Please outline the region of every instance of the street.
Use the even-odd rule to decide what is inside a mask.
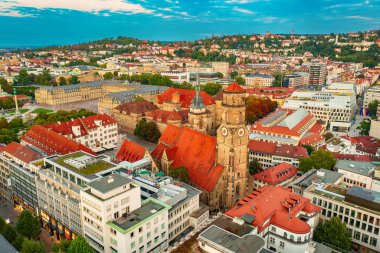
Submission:
[[[16,225],[18,218],[20,212],[15,208],[13,208],[11,204],[2,199],[0,201],[0,215],[4,220],[9,219],[12,226],[16,226]],[[45,229],[41,228],[40,239],[43,244],[45,248],[46,252],[51,252],[51,249],[53,245],[57,243],[57,241],[54,236],[50,236],[50,234]]]

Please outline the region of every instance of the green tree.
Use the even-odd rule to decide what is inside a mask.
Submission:
[[[2,234],[6,240],[10,243],[13,243],[14,239],[15,240],[17,236],[17,232],[16,231],[10,224],[6,224],[3,230]]]
[[[231,78],[234,79],[238,76],[238,72],[236,71],[232,71],[230,74]]]
[[[9,127],[12,128],[16,129],[20,129],[25,127],[23,120],[21,117],[16,117],[12,119],[9,123]]]
[[[70,247],[71,241],[69,240],[64,239],[59,242],[61,243],[55,244],[54,244],[52,248],[52,252],[57,253],[67,253],[68,251],[69,245]]]
[[[303,145],[303,146],[307,151],[309,156],[310,154],[311,156],[311,154],[314,150],[314,148],[312,146],[308,145]]]
[[[1,235],[6,225],[6,223],[4,219],[0,216],[0,233]]]
[[[159,139],[161,135],[158,128],[156,123],[154,122],[149,122],[149,123],[144,119],[143,119],[139,121],[134,131],[134,135],[141,137],[150,142],[152,142],[156,143]]]
[[[336,164],[336,160],[330,151],[321,149],[315,151],[314,150],[308,158],[299,158],[300,162],[299,169],[304,172],[306,172],[310,170],[311,169],[319,169],[323,168],[328,170],[332,170]]]
[[[370,131],[371,124],[370,120],[364,119],[360,124],[358,127],[359,130],[360,128],[360,134],[363,135],[369,135],[369,131]]]
[[[77,237],[73,240],[68,248],[67,253],[92,253],[94,252],[90,245],[88,243],[84,238],[80,236],[75,236]]]
[[[372,101],[374,102],[369,103],[368,108],[370,117],[371,116],[376,116],[377,112],[377,107],[378,109],[379,101],[377,100]]]
[[[45,253],[45,250],[43,245],[39,242],[31,240],[26,239],[23,241],[22,248],[22,249],[20,253]]]
[[[203,86],[202,85],[202,90],[211,95],[212,96],[216,95],[218,92],[222,90],[222,86],[221,84],[213,83],[208,83]]]
[[[246,81],[243,77],[239,76],[236,76],[235,80],[239,85],[243,85],[247,82]]]
[[[180,181],[183,182],[187,183],[189,182],[189,178],[188,169],[182,166],[174,168],[170,167],[169,170],[169,175],[175,179]]]
[[[22,249],[23,242],[25,239],[25,237],[21,235],[17,235],[16,239],[13,241],[12,245],[19,251],[23,250]]]
[[[19,71],[19,74],[17,78],[16,79],[16,83],[25,86],[30,84],[30,78],[26,69],[23,69]]]
[[[334,215],[329,221],[320,222],[314,232],[314,240],[318,242],[323,243],[329,244],[344,250],[349,251],[351,250],[351,236],[347,229],[346,224],[340,220],[340,218]]]
[[[60,86],[67,85],[67,81],[65,77],[61,76],[60,78],[59,76],[59,82],[58,82]]]
[[[78,76],[73,75],[73,77],[72,75],[69,79],[69,83],[72,84],[76,84],[80,83]]]
[[[104,80],[112,80],[113,78],[113,74],[110,72],[108,72],[104,74],[103,77]]]
[[[222,73],[221,72],[217,72],[217,76],[220,80],[221,79],[224,77]]]
[[[257,173],[262,170],[262,167],[259,162],[255,157],[254,159],[251,159],[253,160],[249,162],[249,169],[248,167],[250,175],[253,175]]]
[[[0,78],[0,84],[1,90],[6,91],[7,91],[8,87],[8,83],[5,78],[1,77]]]
[[[18,141],[19,139],[17,132],[12,129],[4,129],[0,128],[0,143],[3,143],[8,144],[12,142],[13,141]]]
[[[41,230],[38,218],[32,213],[29,211],[25,210],[20,213],[18,223],[17,221],[16,227],[17,231],[22,235],[30,239],[32,239],[36,238],[39,234]]]

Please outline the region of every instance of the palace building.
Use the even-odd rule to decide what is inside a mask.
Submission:
[[[184,167],[188,170],[189,180],[191,184],[202,190],[201,199],[204,203],[215,209],[224,209],[232,207],[238,199],[246,195],[249,181],[248,167],[248,131],[245,126],[245,103],[246,91],[236,83],[233,83],[223,91],[222,113],[223,112],[221,124],[217,131],[217,137],[210,136],[200,131],[199,125],[193,125],[189,121],[189,127],[184,127],[180,128],[172,125],[168,125],[161,137],[158,145],[152,154],[163,171],[168,174],[171,168]],[[193,103],[195,109],[203,109],[201,101],[195,99]]]

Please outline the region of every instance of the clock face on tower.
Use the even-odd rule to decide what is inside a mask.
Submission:
[[[241,137],[243,136],[245,132],[244,129],[245,128],[240,128],[238,131],[238,136]]]
[[[228,132],[227,128],[225,127],[224,126],[221,130],[221,132],[223,136],[227,136]]]

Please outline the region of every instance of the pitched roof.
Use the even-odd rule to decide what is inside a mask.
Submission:
[[[160,122],[167,123],[168,121],[179,120],[183,123],[187,122],[188,111],[168,111],[160,109],[155,109],[157,110],[151,111],[146,114],[147,118],[151,118],[152,120],[156,122]]]
[[[132,113],[137,114],[143,114],[153,110],[159,109],[158,108],[155,104],[149,103],[151,102],[144,100],[140,100],[142,101],[137,101],[129,102],[122,104],[116,107],[115,110],[117,110],[120,112],[125,112],[128,114]]]
[[[57,133],[53,131],[51,131],[44,127],[39,125],[35,125],[23,135],[21,136],[21,140],[37,148],[42,151],[48,155],[60,154],[61,155],[67,154],[73,152],[79,151],[79,150],[95,155],[93,151],[86,147],[81,144],[69,139],[68,138]]]
[[[115,160],[119,162],[123,161],[134,162],[141,160],[144,157],[146,150],[145,148],[127,139],[126,138],[123,143],[118,152],[117,153]]]
[[[182,166],[187,168],[191,183],[206,191],[210,192],[215,186],[223,172],[223,165],[215,165],[216,147],[216,138],[186,127],[180,128],[170,125],[169,124],[163,133],[159,141],[159,144],[152,153],[157,159],[161,159],[163,153],[165,152],[168,158],[173,161],[171,167],[175,168]]]
[[[249,140],[249,150],[254,152],[261,153],[270,154],[279,156],[295,158],[308,157],[308,155],[307,151],[304,147],[282,144],[278,144],[270,142],[261,141],[255,140]]]
[[[195,90],[190,90],[174,88],[169,88],[161,94],[157,96],[158,102],[158,104],[162,104],[165,102],[169,101],[173,101],[173,97],[177,95],[178,95],[180,103],[182,108],[189,108],[192,102],[194,97],[196,94]],[[207,106],[214,104],[215,104],[215,102],[214,98],[207,93],[203,91],[200,91],[200,95],[203,99],[203,103]]]
[[[228,87],[224,89],[224,91],[229,92],[235,92],[239,93],[241,92],[245,92],[246,90],[240,86],[237,82],[232,82],[234,83],[231,83]]]
[[[277,165],[260,172],[253,175],[254,179],[262,181],[270,185],[276,185],[294,176],[295,176],[298,171],[298,169],[294,166],[288,163],[284,162]]]
[[[113,124],[114,124],[118,123],[110,116],[106,114],[96,114],[98,115],[94,115],[83,118],[80,119],[82,123],[86,126],[87,129],[93,129],[98,127],[100,126],[96,123],[99,121],[101,122],[102,126]]]
[[[377,151],[380,147],[380,139],[375,138],[370,136],[357,136],[355,137],[346,135],[341,137],[350,141],[354,144],[356,145],[356,149],[365,153],[367,153],[373,155],[377,155]]]
[[[285,230],[298,234],[305,234],[310,232],[311,228],[306,221],[301,220],[297,216],[301,211],[306,212],[311,214],[315,214],[319,212],[320,208],[309,202],[311,200],[293,193],[292,193],[290,189],[285,189],[278,186],[265,186],[258,189],[249,194],[238,202],[235,206],[226,212],[226,215],[233,217],[242,217],[245,213],[255,217],[251,224],[254,226],[258,227],[259,233],[271,224],[279,227]]]

